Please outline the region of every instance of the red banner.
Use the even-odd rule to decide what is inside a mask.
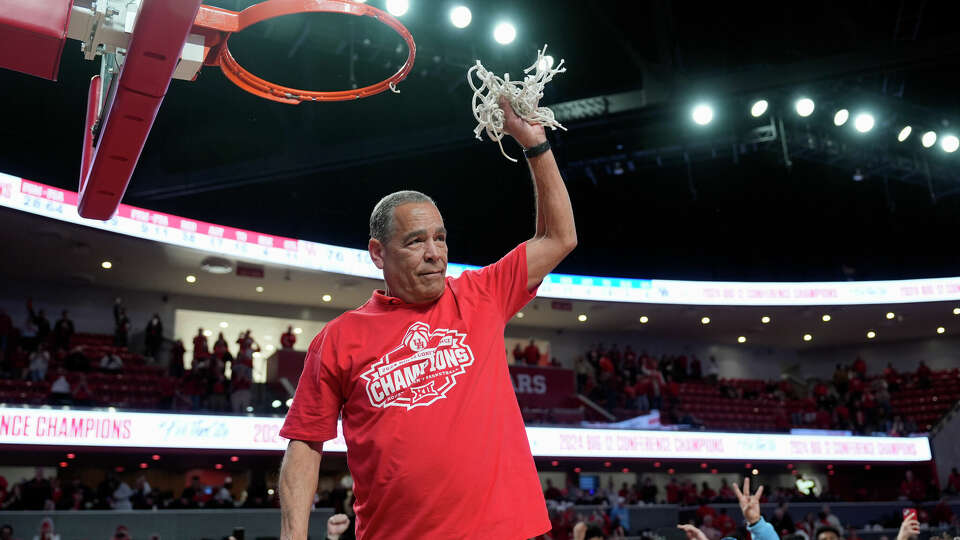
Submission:
[[[557,368],[524,366],[513,365],[509,367],[511,381],[521,407],[538,408],[560,408],[575,407],[575,378],[573,370]]]

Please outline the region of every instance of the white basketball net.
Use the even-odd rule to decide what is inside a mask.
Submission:
[[[517,115],[530,124],[537,124],[554,129],[566,129],[555,119],[554,114],[548,107],[538,107],[545,86],[556,74],[565,72],[563,58],[556,66],[548,67],[545,58],[547,44],[539,51],[535,63],[523,71],[526,75],[521,82],[511,81],[509,73],[505,73],[503,79],[485,69],[479,60],[467,73],[468,82],[473,90],[472,109],[478,124],[474,131],[476,138],[481,140],[481,133],[485,131],[490,139],[497,142],[503,155],[513,162],[518,161],[506,154],[502,146],[504,114],[498,103],[501,97],[506,97]],[[474,84],[474,73],[481,83],[479,87]]]

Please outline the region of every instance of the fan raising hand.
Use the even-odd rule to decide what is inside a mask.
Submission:
[[[752,525],[756,523],[761,519],[760,506],[760,499],[764,489],[761,485],[753,495],[750,494],[750,478],[744,478],[743,483],[743,490],[741,491],[739,486],[735,482],[732,486],[738,500],[742,513],[748,525]]]

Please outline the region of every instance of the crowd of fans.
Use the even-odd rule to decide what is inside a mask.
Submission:
[[[264,485],[252,485],[242,491],[235,490],[231,477],[227,476],[222,484],[214,486],[204,485],[198,476],[193,476],[190,483],[180,492],[154,490],[143,475],[139,476],[130,484],[111,471],[106,472],[103,480],[94,488],[83,483],[79,478],[63,479],[56,477],[46,478],[43,468],[37,468],[33,478],[8,486],[6,479],[0,476],[0,510],[12,511],[23,510],[40,510],[44,511],[61,510],[147,510],[180,509],[270,508],[278,506],[276,495]]]
[[[639,415],[656,408],[665,422],[701,426],[705,423],[694,412],[684,409],[685,398],[681,384],[703,382],[719,388],[719,396],[744,403],[761,401],[777,405],[768,409],[778,430],[785,431],[795,427],[811,427],[849,431],[859,434],[883,432],[893,436],[901,436],[917,432],[919,428],[912,417],[903,417],[895,413],[891,404],[891,393],[907,389],[930,389],[933,372],[922,360],[914,373],[899,373],[891,364],[878,376],[868,376],[866,362],[859,357],[850,365],[837,365],[831,380],[812,379],[801,381],[785,378],[779,381],[768,381],[761,387],[739,385],[720,377],[717,360],[712,355],[705,363],[695,356],[677,355],[664,355],[658,359],[645,352],[636,353],[629,345],[621,351],[616,343],[609,348],[601,344],[590,348],[575,364],[578,392],[609,410],[628,410]]]
[[[31,301],[27,302],[27,317],[22,327],[15,326],[7,313],[0,309],[0,378],[48,384],[49,391],[45,404],[88,406],[98,404],[88,378],[91,373],[123,375],[135,365],[147,367],[151,375],[152,397],[157,398],[150,408],[244,413],[252,406],[253,358],[260,350],[250,330],[241,333],[236,341],[236,354],[231,354],[230,345],[221,331],[211,348],[205,331],[201,328],[193,339],[193,358],[189,369],[185,369],[184,357],[187,352],[182,340],[176,339],[169,351],[167,368],[163,368],[159,358],[165,343],[162,319],[155,313],[145,325],[143,348],[146,357],[130,352],[131,321],[120,298],[112,305],[115,328],[109,347],[93,347],[75,342],[76,328],[66,309],[52,327],[43,309],[35,309]],[[280,338],[282,349],[292,349],[297,341],[292,326]]]

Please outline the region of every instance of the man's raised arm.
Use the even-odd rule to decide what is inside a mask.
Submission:
[[[536,230],[534,237],[526,243],[526,252],[528,280],[527,285],[528,289],[536,286],[578,245],[573,212],[570,199],[552,151],[548,149],[544,152],[527,159],[533,180],[537,207]],[[504,131],[514,137],[517,142],[527,150],[547,141],[543,127],[530,125],[515,114],[512,108],[504,99],[499,103],[504,112]]]
[[[318,481],[318,472],[322,456],[322,443],[317,443],[291,440],[284,456],[280,472],[279,491],[281,507],[281,540],[306,540],[308,536],[308,525]]]

